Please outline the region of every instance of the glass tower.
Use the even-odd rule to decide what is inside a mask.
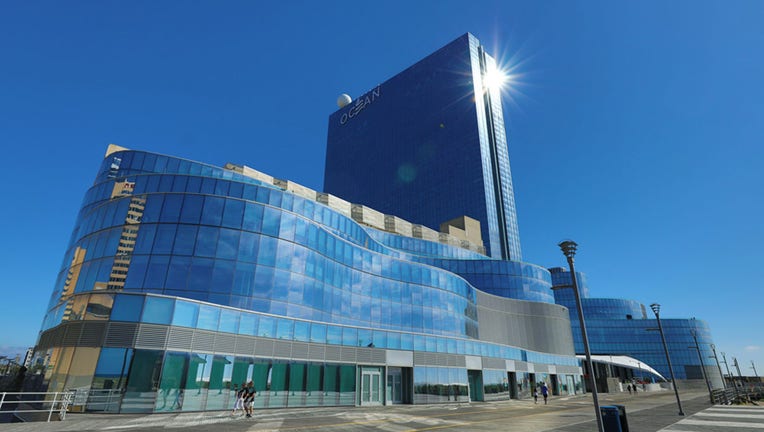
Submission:
[[[521,252],[500,90],[486,86],[486,76],[496,69],[495,60],[486,53],[476,38],[467,33],[333,113],[329,118],[324,191],[352,202],[366,205],[384,213],[392,214],[437,230],[442,222],[464,215],[480,221],[483,242],[490,256],[506,260],[521,261]]]

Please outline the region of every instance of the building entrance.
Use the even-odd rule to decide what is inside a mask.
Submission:
[[[387,372],[387,388],[386,395],[388,404],[404,404],[403,395],[403,377],[402,368],[398,367],[388,367]]]
[[[379,368],[367,368],[363,367],[361,371],[361,385],[360,391],[361,399],[360,403],[362,406],[375,405],[382,405],[382,374]]]

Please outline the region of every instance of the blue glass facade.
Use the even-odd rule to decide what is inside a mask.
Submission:
[[[455,246],[400,236],[361,225],[335,209],[235,171],[149,152],[110,149],[83,201],[42,326],[37,355],[47,365],[45,379],[48,390],[76,389],[117,394],[107,411],[132,412],[165,412],[230,409],[236,385],[252,380],[263,398],[256,402],[260,407],[449,402],[481,399],[486,391],[467,375],[499,370],[509,381],[519,374],[555,370],[561,386],[580,375],[566,316],[561,321],[548,293],[551,281],[548,271],[530,264],[500,261]],[[481,331],[480,316],[511,322],[513,309],[529,302],[515,300],[536,300],[538,318],[552,335],[568,330],[553,344],[497,334],[489,328]],[[375,396],[363,391],[368,378],[394,384],[396,375],[403,378],[398,389],[393,384]],[[493,294],[504,297],[501,311],[486,310],[483,297]]]
[[[641,361],[651,366],[669,380],[670,374],[656,320],[652,311],[646,310],[645,306],[635,300],[590,297],[585,275],[577,271],[577,279],[581,292],[581,300],[592,355],[625,355]],[[703,372],[693,336],[693,331],[697,338],[703,369],[714,387],[722,387],[722,381],[710,347],[713,342],[710,329],[704,321],[696,319],[679,319],[662,317],[661,321],[676,379],[703,379]],[[552,267],[551,271],[555,301],[569,309],[576,352],[583,355],[584,351],[569,270]]]
[[[521,250],[505,129],[499,89],[484,87],[483,78],[495,65],[474,36],[466,34],[363,95],[354,102],[331,115],[329,120],[324,190],[342,198],[437,230],[442,222],[464,215],[480,221],[484,245],[492,257],[521,261]]]

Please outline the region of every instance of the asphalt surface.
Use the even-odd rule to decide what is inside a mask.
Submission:
[[[226,431],[325,431],[339,432],[360,431],[410,432],[439,430],[448,431],[508,431],[531,432],[549,431],[564,432],[597,432],[591,394],[569,397],[552,397],[547,405],[517,400],[449,405],[403,405],[372,407],[332,407],[260,410],[251,418],[231,415],[230,411],[174,414],[132,415],[88,414],[69,414],[65,421],[0,425],[0,431],[16,432],[79,431],[166,431],[170,429],[183,429],[189,432]],[[688,392],[681,394],[685,416],[679,416],[673,392],[663,391],[636,394],[600,394],[600,405],[624,404],[630,432],[744,432],[764,430],[764,407],[746,406],[711,406],[706,392]]]

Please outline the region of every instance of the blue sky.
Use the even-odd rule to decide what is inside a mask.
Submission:
[[[750,360],[764,371],[762,277],[764,154],[764,26],[764,3],[758,1],[532,2],[346,2],[30,1],[5,3],[0,14],[0,172],[4,202],[0,217],[3,245],[0,251],[2,305],[0,347],[33,345],[84,193],[91,183],[108,142],[216,164],[238,163],[321,190],[328,118],[340,93],[359,95],[467,31],[474,33],[494,56],[514,70],[517,78],[505,97],[505,111],[524,260],[549,267],[566,264],[556,245],[564,237],[579,242],[577,268],[587,273],[592,296],[626,298],[662,304],[664,317],[697,317],[710,323],[718,349],[738,358],[744,373],[751,373]]]

